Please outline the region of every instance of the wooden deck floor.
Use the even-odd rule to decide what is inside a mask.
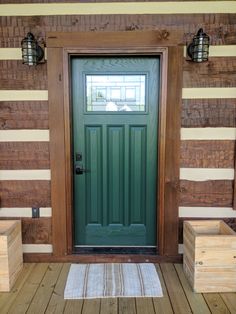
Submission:
[[[102,314],[111,314],[115,313],[124,314],[146,314],[161,313],[159,314],[179,313],[183,314],[188,313],[236,313],[236,293],[231,293],[197,294],[193,293],[184,276],[181,264],[161,264],[156,266],[161,280],[164,294],[164,298],[132,298],[81,300],[73,300],[67,301],[63,299],[64,288],[70,264],[49,264],[41,263],[33,264],[25,264],[23,269],[11,293],[0,293],[0,314],[9,313],[35,313],[39,314],[46,313],[63,313]]]

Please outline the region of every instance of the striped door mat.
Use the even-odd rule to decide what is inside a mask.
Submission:
[[[137,264],[131,263],[108,263],[106,264],[72,264],[68,276],[64,293],[64,298],[69,299],[104,298],[111,297],[163,297],[160,281],[154,264],[146,263]]]

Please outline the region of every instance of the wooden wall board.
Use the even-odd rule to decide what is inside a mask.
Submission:
[[[66,160],[65,162],[66,154],[66,149],[64,129],[65,128],[64,109],[64,83],[62,79],[63,75],[63,49],[54,49],[48,48],[48,60],[50,60],[48,67],[48,79],[50,84],[49,95],[49,100],[50,138],[50,156],[51,178],[51,196],[52,208],[54,208],[54,213],[52,221],[53,250],[54,256],[67,254],[67,221],[66,216],[68,208],[66,202]],[[71,238],[72,241],[72,234],[70,234]]]
[[[22,240],[23,244],[51,244],[52,240],[51,223],[51,218],[35,218],[5,217],[1,217],[1,220],[21,220],[22,224]]]
[[[195,168],[234,168],[235,150],[235,141],[211,140],[188,140],[184,141],[181,141],[180,160],[180,167],[184,167],[186,168],[190,167]]]
[[[181,122],[182,127],[191,127],[189,128],[196,127],[236,127],[236,98],[234,99],[186,99],[182,101]]]
[[[50,181],[26,181],[23,180],[19,181],[0,181],[0,185],[1,195],[0,203],[1,207],[36,207],[34,206],[43,207],[50,207],[51,203],[50,188]]]
[[[216,220],[216,218],[197,218],[181,217],[179,220],[179,243],[183,244],[183,222],[186,220]],[[232,229],[236,232],[236,218],[227,218],[221,217],[223,218],[217,218],[217,220],[222,220]]]
[[[236,87],[236,70],[235,72],[236,64],[236,57],[213,57],[209,58],[208,62],[196,63],[187,61],[184,57],[183,62],[183,88],[200,87]]]
[[[11,89],[18,90],[25,89],[30,90],[28,89],[38,90],[42,89],[43,90],[47,89],[47,63],[34,67],[30,67],[23,64],[21,60],[0,60],[0,83],[1,89],[6,89],[4,90]]]
[[[180,199],[179,206],[199,206],[212,207],[210,206],[217,207],[232,207],[233,201],[233,180],[216,180],[197,182],[185,180],[180,180]]]
[[[165,183],[164,206],[164,236],[164,255],[178,255],[178,245],[177,241],[178,235],[178,210],[179,196],[178,191],[179,173],[180,139],[180,134],[176,130],[180,130],[180,117],[181,99],[182,77],[182,63],[183,47],[171,47],[168,51],[168,72],[167,76],[168,80],[167,89],[166,126],[165,153]]]
[[[59,16],[54,15],[50,16],[16,16],[0,17],[0,43],[1,47],[20,47],[20,43],[27,33],[29,28],[35,34],[37,38],[46,38],[46,32],[58,32],[101,31],[156,30],[158,33],[158,37],[169,43],[174,34],[179,34],[179,43],[184,45],[191,40],[197,29],[197,25],[204,26],[204,30],[211,36],[211,45],[236,44],[235,33],[236,28],[235,15],[231,14],[197,14],[193,15],[183,14],[177,14],[163,15],[159,14],[127,15],[114,15],[97,15],[85,16],[81,15]]]
[[[23,102],[21,101],[17,102],[5,101],[0,103],[0,108],[1,112],[0,121],[0,129],[4,130],[9,129],[49,129],[48,116],[48,101],[27,101]]]
[[[49,142],[0,142],[0,149],[1,153],[0,158],[0,169],[49,169],[50,165],[49,164]]]

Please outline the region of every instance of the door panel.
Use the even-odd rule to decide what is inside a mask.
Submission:
[[[74,174],[74,245],[115,246],[155,246],[157,230],[156,217],[157,148],[159,76],[159,59],[151,57],[75,57],[71,59],[72,75],[72,101],[73,123],[73,149],[74,167],[79,166],[86,170],[80,175]],[[78,153],[83,157],[76,160]]]

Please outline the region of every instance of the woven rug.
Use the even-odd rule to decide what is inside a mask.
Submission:
[[[64,299],[106,298],[107,297],[163,297],[162,290],[159,278],[155,268],[154,264],[146,263],[137,264],[131,263],[117,263],[113,264],[110,263],[106,264],[72,264],[68,276],[64,293]]]

